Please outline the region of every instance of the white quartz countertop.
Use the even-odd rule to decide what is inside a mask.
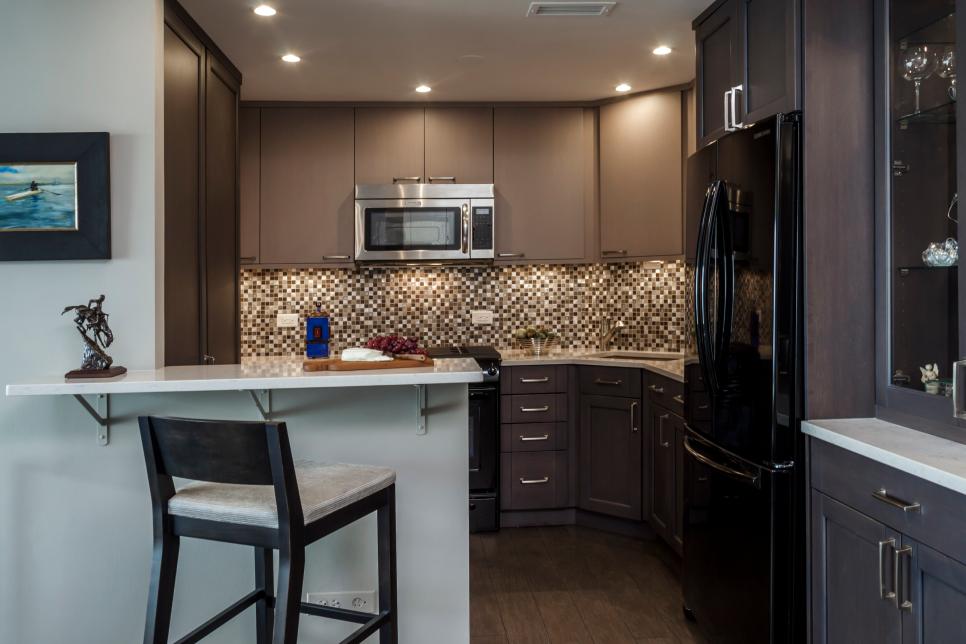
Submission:
[[[582,365],[639,368],[645,369],[679,382],[684,382],[684,367],[692,359],[680,353],[629,351],[604,351],[589,349],[553,349],[545,355],[533,356],[520,349],[499,349],[503,366],[560,365]],[[606,357],[618,354],[622,357]]]
[[[819,420],[802,422],[802,431],[812,437],[829,443],[962,494],[966,494],[966,445],[874,418],[857,419]]]
[[[6,384],[6,396],[191,392],[243,390],[263,390],[446,384],[482,382],[483,376],[478,364],[470,358],[437,359],[432,366],[415,368],[380,370],[303,372],[301,358],[265,358],[239,364],[167,367],[154,370],[135,370],[114,378],[66,381],[62,375]]]

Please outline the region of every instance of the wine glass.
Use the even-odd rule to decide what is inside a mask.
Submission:
[[[956,64],[955,48],[948,45],[940,54],[938,60],[938,75],[945,79],[949,79],[950,83],[947,92],[951,100],[955,101],[957,97]]]
[[[930,77],[936,69],[938,63],[935,54],[928,45],[920,45],[907,49],[901,62],[902,77],[906,80],[914,83],[915,95],[915,106],[914,113],[920,113],[920,92],[922,81]]]

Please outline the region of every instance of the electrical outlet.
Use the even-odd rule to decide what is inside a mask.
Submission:
[[[299,326],[299,318],[298,314],[281,313],[277,313],[277,328],[294,328]]]
[[[473,325],[492,325],[494,320],[494,315],[492,311],[486,310],[473,310],[471,313],[471,320]]]
[[[361,591],[323,592],[306,593],[306,601],[309,603],[336,608],[340,608],[377,614],[378,610],[376,603],[376,591]]]

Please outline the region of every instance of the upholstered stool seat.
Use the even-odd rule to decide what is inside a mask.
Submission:
[[[389,468],[375,466],[344,464],[324,464],[307,461],[296,461],[295,471],[305,524],[310,524],[395,483],[395,472]],[[182,487],[168,502],[168,512],[172,515],[228,523],[275,528],[279,527],[274,487],[265,485],[247,485],[201,482],[193,482]]]
[[[153,509],[154,547],[143,644],[168,644],[181,539],[185,537],[253,546],[255,589],[179,639],[175,644],[196,644],[248,608],[255,607],[255,644],[296,644],[301,613],[354,624],[357,628],[341,640],[341,644],[360,644],[377,636],[380,644],[398,644],[396,564],[395,471],[382,466],[294,462],[285,423],[227,421],[153,417],[138,418]],[[376,515],[377,613],[312,604],[301,601],[307,546],[369,515]],[[273,551],[278,551],[278,580],[276,585]],[[178,490],[175,479],[188,481]]]

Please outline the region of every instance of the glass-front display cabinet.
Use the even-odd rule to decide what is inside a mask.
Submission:
[[[882,172],[889,177],[881,182],[880,261],[880,296],[886,296],[879,306],[879,323],[887,319],[885,343],[880,339],[880,350],[886,349],[888,364],[881,366],[879,402],[901,413],[954,426],[953,377],[955,364],[962,356],[964,346],[961,317],[959,238],[957,114],[957,33],[955,0],[885,0],[888,7],[884,42],[878,50],[886,60],[881,68],[880,113],[886,115],[880,126],[886,158]]]

